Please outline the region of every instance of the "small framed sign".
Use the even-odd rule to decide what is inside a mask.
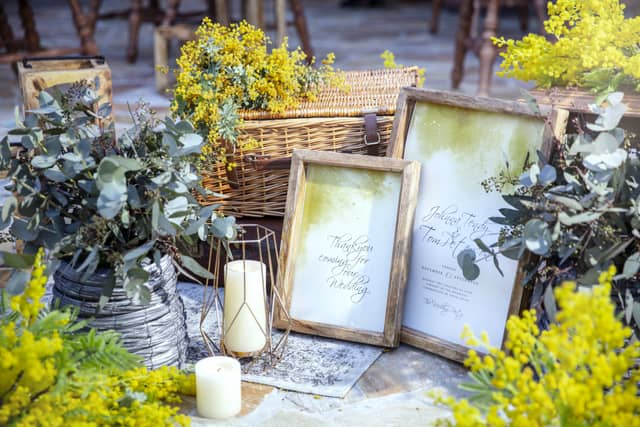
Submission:
[[[553,127],[541,114],[534,114],[526,104],[465,96],[444,92],[406,88],[400,96],[388,156],[421,162],[421,180],[413,230],[412,248],[401,337],[401,341],[457,361],[464,360],[468,349],[461,337],[464,324],[469,325],[474,332],[487,331],[492,346],[501,347],[508,315],[519,313],[523,298],[523,288],[520,284],[523,268],[516,262],[501,256],[499,260],[503,275],[494,267],[491,257],[485,257],[473,240],[480,239],[489,242],[496,241],[501,227],[488,219],[499,215],[499,208],[508,207],[498,191],[485,191],[482,182],[506,172],[518,177],[526,160],[537,161],[537,150],[548,156],[555,131],[563,133],[567,115],[556,111],[551,115]],[[458,264],[458,256],[463,250],[467,254],[473,250],[479,263],[479,276],[473,280],[467,280]]]
[[[416,200],[420,165],[416,162],[368,156],[304,150],[295,150],[293,154],[282,238],[281,261],[277,281],[291,319],[292,329],[300,332],[389,347],[398,346],[412,226]],[[274,323],[277,327],[286,324],[285,314],[277,311]]]

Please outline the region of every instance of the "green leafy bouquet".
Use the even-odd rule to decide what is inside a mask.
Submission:
[[[10,227],[11,233],[24,242],[25,258],[5,253],[4,264],[15,267],[21,267],[30,263],[37,248],[44,247],[56,258],[69,260],[74,267],[87,278],[99,267],[110,267],[108,285],[103,288],[100,303],[105,304],[116,285],[124,287],[130,297],[143,302],[149,300],[149,290],[144,285],[149,275],[142,266],[149,258],[159,264],[162,254],[171,255],[177,268],[184,273],[210,277],[210,273],[201,267],[190,255],[199,240],[204,240],[212,233],[219,237],[232,237],[235,232],[235,219],[216,213],[216,205],[202,207],[192,193],[210,194],[200,186],[200,178],[191,160],[201,152],[203,141],[188,121],[175,122],[168,118],[161,124],[144,104],[131,115],[135,124],[116,140],[113,128],[105,125],[111,107],[107,104],[99,105],[94,92],[87,85],[77,84],[65,93],[50,94],[44,91],[39,94],[40,108],[27,115],[25,121],[17,120],[18,127],[0,141],[0,171],[6,171],[11,181],[9,189],[15,194],[6,201],[0,213],[0,228]],[[24,277],[17,271],[9,280],[8,291],[14,294],[20,293]]]

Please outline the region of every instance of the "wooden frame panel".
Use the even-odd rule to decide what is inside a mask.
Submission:
[[[451,191],[456,192],[456,188],[450,189],[445,182],[450,179],[450,175],[430,176],[428,168],[420,158],[415,156],[415,151],[407,154],[406,147],[407,139],[412,131],[412,123],[418,104],[422,114],[430,109],[422,104],[434,106],[431,112],[445,111],[451,106],[451,114],[460,113],[459,121],[454,126],[463,127],[468,122],[473,120],[472,116],[476,113],[487,116],[504,117],[505,121],[518,122],[520,118],[525,122],[532,122],[532,118],[543,120],[543,116],[549,116],[542,130],[539,149],[549,159],[555,138],[562,139],[568,118],[568,112],[563,110],[543,110],[541,115],[533,114],[527,104],[486,98],[471,97],[445,92],[411,88],[405,88],[399,97],[397,110],[394,122],[394,127],[387,153],[391,157],[421,161],[422,169],[421,187],[416,215],[416,224],[414,228],[414,242],[418,242],[416,234],[419,223],[424,220],[427,205],[423,198],[429,198],[422,187],[427,186],[429,178],[442,180],[435,193]],[[416,306],[421,306],[424,311],[429,304],[432,308],[432,313],[439,310],[443,317],[450,316],[450,321],[443,323],[443,328],[448,328],[447,323],[452,324],[461,319],[465,318],[467,313],[460,307],[466,307],[469,301],[462,299],[459,307],[453,306],[451,301],[455,301],[457,296],[450,294],[445,297],[435,296],[435,290],[455,287],[456,283],[465,283],[458,278],[454,278],[445,271],[443,281],[424,291],[415,291],[416,287],[429,288],[429,282],[437,272],[432,270],[427,273],[415,272],[418,267],[422,268],[428,261],[422,260],[416,248],[419,243],[414,243],[407,287],[407,301],[405,305],[406,314],[403,320],[403,326],[401,334],[401,341],[413,346],[439,354],[444,357],[458,361],[464,361],[468,349],[465,345],[443,337],[407,326],[407,319],[412,317],[413,326],[418,322],[414,320],[421,315],[410,315],[410,310],[416,313]],[[519,284],[524,276],[526,268],[530,260],[524,258],[515,267],[513,274],[513,284],[508,299],[502,300],[502,306],[507,312],[505,318],[495,319],[496,323],[504,321],[501,328],[504,343],[506,321],[509,316],[527,308],[528,293]],[[437,141],[444,151],[455,149],[446,145],[462,144],[465,148],[473,145],[475,141],[457,140],[455,141]],[[487,271],[491,274],[499,274],[491,262],[481,266],[481,272]],[[471,325],[475,333],[480,333],[485,325]],[[472,249],[473,245],[471,236],[463,244]],[[467,199],[463,198],[459,212],[463,212]],[[476,188],[479,193],[483,191],[479,181]],[[416,295],[428,295],[418,302]],[[510,159],[512,164],[520,162],[523,159]],[[445,125],[439,122],[432,125],[427,124],[426,127]],[[493,307],[478,307],[479,310],[491,310]],[[423,158],[430,161],[435,152]],[[433,268],[446,268],[443,263]],[[471,131],[469,138],[476,138],[475,134]],[[498,209],[505,206],[495,206],[496,215]],[[435,254],[438,249],[433,249],[430,253]],[[499,140],[490,143],[501,144]],[[439,195],[434,195],[434,200],[438,199]],[[434,124],[439,119],[433,118]],[[435,323],[429,328],[436,328]],[[452,335],[450,332],[441,335]],[[468,172],[460,171],[461,175]],[[479,168],[482,162],[478,161]],[[438,135],[437,130],[433,135]],[[501,126],[499,121],[497,127]],[[455,317],[456,321],[451,321]]]
[[[285,307],[291,318],[292,330],[305,333],[389,347],[397,346],[399,342],[403,301],[420,167],[417,162],[360,155],[294,149],[283,229],[280,267],[278,273],[277,285],[285,301]],[[324,175],[337,182],[347,182],[368,173],[394,185],[379,187],[392,190],[358,201],[363,190],[362,182],[331,187],[331,193],[323,193],[317,184]],[[367,259],[359,264],[352,255],[344,255],[340,246],[314,237],[318,236],[336,239],[325,231],[332,228],[354,230],[352,243],[366,241]],[[313,212],[322,209],[334,196],[338,198],[342,191],[354,198],[347,203],[335,203],[329,212],[337,210],[334,219],[325,221],[324,216],[314,222],[308,219]],[[354,293],[346,303],[343,284],[354,276],[368,278],[360,301],[354,301]],[[388,231],[383,226],[366,235],[358,233],[373,226],[371,219],[380,217],[363,214],[363,205],[381,217],[389,216],[379,222],[387,221],[392,225]],[[275,327],[284,327],[289,317],[281,310],[276,310],[274,322]],[[346,273],[336,273],[341,285],[334,287],[334,267],[345,264],[351,265]],[[368,276],[376,267],[388,272],[386,277]],[[308,300],[319,294],[312,308],[306,309]],[[383,200],[394,200],[394,207],[385,202],[384,209],[378,209]],[[376,247],[381,235],[388,236],[385,244]],[[379,328],[362,327],[373,323],[380,324]],[[312,270],[316,276],[310,277],[304,272]],[[344,313],[344,318],[337,319],[336,312]],[[357,305],[370,296],[365,306]],[[330,258],[333,265],[322,264]],[[327,304],[323,305],[321,300],[326,297]]]

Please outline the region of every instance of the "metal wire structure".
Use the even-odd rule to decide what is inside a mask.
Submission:
[[[291,328],[291,319],[285,307],[285,298],[276,287],[276,278],[279,256],[275,233],[266,227],[258,224],[244,224],[240,230],[237,239],[229,241],[211,236],[210,240],[207,270],[213,273],[213,279],[206,280],[203,292],[203,302],[200,323],[200,331],[208,351],[212,356],[217,353],[239,358],[266,359],[268,367],[274,366],[282,357]],[[236,312],[224,316],[224,306],[221,295],[221,289],[223,288],[225,267],[230,261],[240,261],[245,262],[258,261],[266,267],[261,284],[266,316],[266,325],[261,325],[260,316],[247,301],[247,273],[243,273],[243,300]],[[246,310],[264,335],[266,345],[260,350],[246,353],[232,350],[225,345],[225,335],[238,319],[242,310]],[[274,340],[272,330],[275,311],[281,311],[288,322],[280,337]],[[206,318],[212,314],[216,316],[219,340],[213,339],[204,326]],[[229,325],[224,325],[225,317],[231,320]]]

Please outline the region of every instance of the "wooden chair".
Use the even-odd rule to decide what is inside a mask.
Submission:
[[[490,39],[496,35],[499,24],[499,18],[500,6],[520,8],[520,26],[525,32],[528,17],[523,18],[523,3],[528,7],[529,0],[461,0],[459,15],[459,24],[456,39],[454,58],[454,66],[452,72],[452,88],[457,89],[462,81],[464,70],[464,62],[467,51],[471,51],[477,54],[480,60],[479,83],[477,94],[481,96],[488,96],[492,74],[493,64],[498,53],[498,49]],[[537,18],[541,29],[546,18],[545,7],[545,0],[533,0]],[[486,6],[486,13],[481,34],[478,36],[477,28],[481,10]]]
[[[0,48],[4,48],[4,52],[0,51],[0,63],[14,63],[26,57],[61,56],[77,53],[88,55],[97,55],[97,48],[93,36],[93,28],[89,14],[84,12],[78,0],[67,0],[72,13],[73,22],[76,28],[80,41],[80,47],[45,48],[42,44],[36,25],[33,10],[28,0],[18,0],[19,14],[24,33],[23,37],[16,37],[12,28],[9,23],[8,18],[3,6],[4,2],[0,1]]]
[[[288,26],[294,26],[298,34],[301,46],[308,58],[313,57],[313,51],[303,6],[301,0],[274,0],[275,24],[278,45],[286,36]],[[250,23],[261,28],[270,27],[265,23],[264,10],[264,0],[243,0],[243,14],[245,19]],[[287,21],[286,14],[287,2],[293,16],[293,21]]]
[[[99,10],[102,5],[102,0],[91,0],[92,16],[94,17],[93,24],[94,26],[97,19],[127,19],[129,26],[129,38],[126,56],[128,62],[133,63],[137,60],[139,32],[141,25],[146,22],[152,23],[156,26],[173,24],[178,20],[204,16],[205,14],[213,17],[220,0],[206,0],[207,10],[184,13],[179,13],[180,0],[167,0],[166,8],[162,8],[158,0],[130,0],[130,4],[128,8],[104,13],[100,13]]]

